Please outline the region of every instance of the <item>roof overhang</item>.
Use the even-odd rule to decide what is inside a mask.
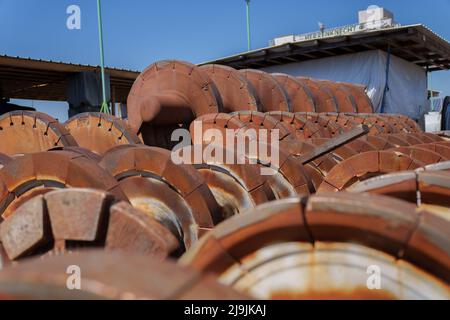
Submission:
[[[96,72],[100,72],[100,66],[82,65],[24,58],[5,56],[0,56],[0,83],[1,93],[3,97],[19,99],[44,100],[57,101],[66,101],[67,81],[74,74],[87,71]],[[106,73],[110,74],[111,96],[114,97],[116,102],[126,103],[127,97],[132,85],[139,74],[137,71],[133,71],[110,68],[106,68]]]
[[[268,47],[239,54],[203,63],[208,64],[213,63],[225,65],[238,69],[251,68],[258,68],[323,58],[371,50],[389,50],[392,54],[426,69],[429,71],[446,70],[450,69],[450,43],[423,25],[410,25],[362,32],[291,43]]]

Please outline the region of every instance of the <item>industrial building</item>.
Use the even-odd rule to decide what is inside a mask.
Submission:
[[[394,15],[384,8],[372,8],[373,12],[360,11],[358,15],[359,21],[355,24],[299,35],[290,35],[272,39],[268,47],[206,62],[226,65],[238,69],[255,68],[270,72],[280,72],[298,76],[362,84],[367,87],[367,92],[372,101],[375,112],[388,113],[400,113],[417,120],[430,109],[428,94],[427,74],[434,71],[450,69],[450,43],[423,25],[419,24],[403,26],[395,21]]]

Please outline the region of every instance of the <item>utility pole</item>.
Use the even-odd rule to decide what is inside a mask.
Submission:
[[[251,43],[250,26],[250,0],[245,0],[246,2],[246,9],[247,27],[247,33],[248,51],[252,50],[251,49]]]
[[[101,72],[102,88],[102,105],[100,111],[101,112],[108,114],[110,113],[108,104],[106,100],[106,90],[105,77],[104,56],[103,37],[102,24],[101,9],[101,5],[100,0],[97,0],[98,22],[99,39],[100,53]]]

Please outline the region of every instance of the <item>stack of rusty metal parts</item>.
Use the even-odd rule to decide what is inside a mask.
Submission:
[[[401,115],[375,114],[362,86],[268,73],[257,70],[238,70],[218,65],[196,66],[182,61],[163,61],[151,65],[137,79],[129,95],[127,121],[101,113],[79,114],[62,124],[50,116],[37,112],[20,111],[4,114],[0,120],[0,299],[40,298],[172,299],[450,299],[450,142],[443,136],[423,132],[413,120]],[[181,152],[188,155],[205,142],[202,135],[208,128],[226,134],[227,129],[278,132],[277,141],[267,140],[266,147],[276,145],[279,161],[277,167],[256,153],[256,161],[240,164],[228,164],[202,159],[201,163],[177,164],[172,160],[172,132],[181,128],[191,131],[193,145],[182,147]],[[81,271],[81,290],[69,290],[67,286],[68,266],[78,266]],[[224,143],[214,147],[226,153],[236,151]],[[270,166],[272,175],[261,175],[261,169]],[[202,124],[202,132],[194,131],[194,121]],[[381,289],[373,278],[381,276]]]

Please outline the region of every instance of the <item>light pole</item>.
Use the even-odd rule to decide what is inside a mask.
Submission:
[[[251,45],[250,30],[250,0],[245,0],[246,2],[246,10],[247,28],[247,33],[248,51],[252,50],[251,49]]]
[[[98,22],[99,39],[100,53],[101,72],[102,88],[102,105],[100,111],[101,112],[108,114],[110,113],[109,110],[108,104],[106,100],[106,90],[105,77],[104,56],[103,37],[102,24],[101,9],[101,5],[100,0],[97,0]]]

